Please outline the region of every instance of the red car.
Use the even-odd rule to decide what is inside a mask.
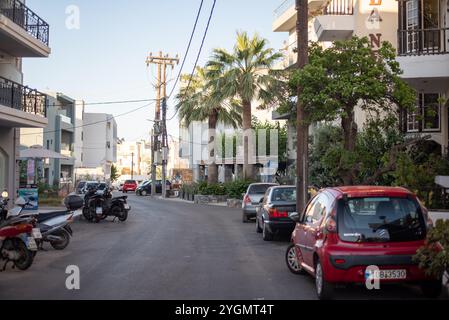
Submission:
[[[123,185],[122,190],[124,193],[131,192],[135,192],[138,186],[136,181],[134,180],[126,180]]]
[[[303,214],[293,213],[290,217],[297,223],[292,235],[292,244],[288,249],[286,255],[287,266],[295,274],[308,273],[315,277],[317,295],[321,299],[331,299],[335,284],[366,284],[368,279],[376,279],[380,286],[385,283],[395,283],[406,282],[419,284],[424,294],[430,297],[438,297],[442,289],[442,280],[428,277],[413,260],[418,248],[424,245],[428,228],[431,224],[427,211],[420,203],[414,194],[404,188],[368,186],[358,186],[356,187],[343,187],[323,189],[309,202]]]

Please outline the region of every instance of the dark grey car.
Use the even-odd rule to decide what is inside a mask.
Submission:
[[[279,185],[275,183],[255,183],[250,185],[249,186],[244,196],[242,206],[242,219],[244,223],[248,222],[250,218],[256,217],[256,209],[259,204],[260,200],[264,195],[269,188],[275,186]]]

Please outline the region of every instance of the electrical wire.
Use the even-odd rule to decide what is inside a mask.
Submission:
[[[205,0],[201,0],[201,2],[198,10],[193,28],[184,56],[180,69],[176,78],[176,80],[169,95],[167,100],[171,97],[178,83],[189,52],[192,42],[197,26],[202,9],[204,1]]]
[[[204,32],[200,48],[199,49],[195,62],[193,69],[190,76],[188,84],[186,88],[186,92],[189,89],[199,60],[205,41],[209,29],[210,23],[215,9],[216,1],[218,0],[214,0],[210,13],[206,27],[205,31]],[[178,110],[176,110],[175,114],[170,118],[166,121],[170,121],[174,119],[178,112]]]
[[[147,104],[118,115],[110,117],[105,120],[102,120],[77,126],[72,126],[71,129],[74,129],[86,127],[101,123],[105,123],[117,118],[120,117],[127,115],[147,107],[151,105],[153,103],[149,103]],[[52,130],[50,131],[44,131],[43,134],[59,132],[61,130]],[[25,136],[32,135],[42,134],[42,133],[24,133],[26,134],[21,134],[21,136]],[[152,120],[148,120],[153,122],[155,122]]]

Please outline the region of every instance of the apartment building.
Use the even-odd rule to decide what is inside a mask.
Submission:
[[[142,140],[136,141],[121,141],[117,146],[117,159],[116,164],[119,174],[131,178],[131,176],[137,180],[143,180],[149,178],[151,169],[151,145],[150,141]]]
[[[398,61],[404,72],[402,77],[417,90],[417,112],[406,116],[403,120],[408,132],[412,134],[422,134],[431,135],[433,141],[440,145],[443,153],[447,153],[449,141],[448,133],[449,121],[448,109],[449,83],[449,2],[444,0],[309,0],[309,40],[318,41],[325,47],[331,45],[331,41],[347,39],[354,35],[361,37],[367,36],[370,40],[373,50],[379,47],[383,41],[388,41],[397,49]],[[284,67],[288,68],[296,64],[296,13],[294,0],[286,0],[274,11],[273,32],[286,32],[288,38],[283,49],[285,53]],[[365,118],[363,112],[358,111],[355,117],[359,125],[363,123]]]
[[[76,169],[77,180],[83,176],[90,176],[99,179],[108,181],[110,178],[112,165],[117,161],[117,125],[113,115],[102,113],[83,113],[83,129],[82,138],[83,142],[82,147],[82,167]]]
[[[25,5],[24,1],[14,0],[0,0],[0,190],[7,189],[14,198],[19,184],[19,171],[18,162],[20,143],[20,128],[43,128],[47,126],[46,110],[47,100],[46,95],[23,84],[22,58],[46,58],[50,55],[49,38],[49,25],[33,11]]]

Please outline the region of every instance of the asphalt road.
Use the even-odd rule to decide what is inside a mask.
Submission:
[[[252,299],[315,299],[314,281],[311,277],[294,275],[289,272],[284,261],[285,250],[288,245],[288,237],[267,243],[257,234],[253,223],[242,224],[239,210],[213,206],[198,205],[172,200],[159,200],[131,195],[129,201],[132,208],[128,221],[124,223],[108,221],[96,224],[79,221],[73,225],[74,237],[66,251],[58,252],[47,246],[48,251],[39,252],[32,267],[24,272],[10,269],[0,274],[0,300],[11,299],[227,299],[233,300]],[[390,286],[378,291],[368,291],[362,288],[346,288],[337,290],[337,298],[346,299],[422,299],[419,289],[409,286]],[[70,291],[65,288],[66,267],[74,264],[80,268],[80,290]]]

